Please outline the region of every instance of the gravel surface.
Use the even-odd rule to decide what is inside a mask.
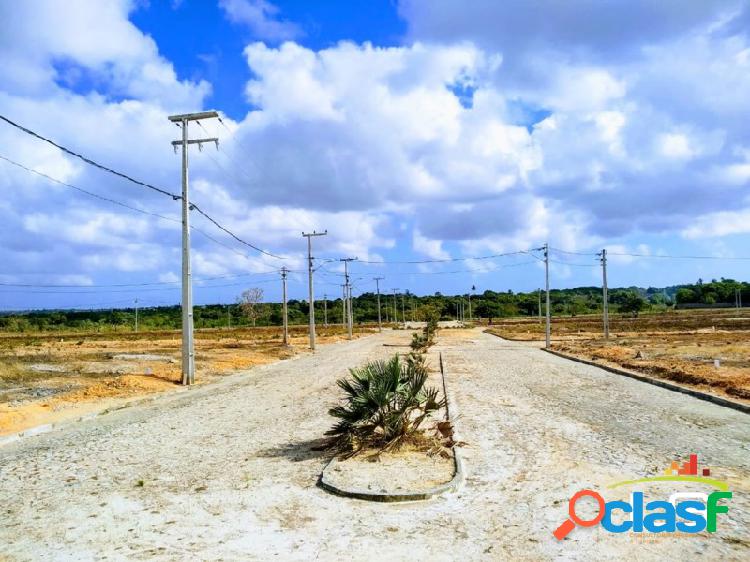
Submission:
[[[332,496],[314,485],[327,459],[311,449],[331,423],[325,411],[336,402],[335,379],[346,374],[347,368],[394,352],[382,343],[407,343],[411,332],[395,332],[319,347],[319,353],[256,368],[244,375],[128,409],[0,448],[0,558],[21,559],[219,559],[343,560],[608,559],[747,559],[750,552],[750,416],[548,354],[525,344],[508,342],[476,330],[444,330],[434,351],[442,351],[457,412],[451,411],[465,445],[467,483],[456,493],[421,504],[376,504]],[[581,488],[603,489],[608,482],[656,474],[674,459],[684,459],[693,451],[717,478],[728,479],[734,494],[728,515],[720,515],[718,533],[642,543],[631,537],[607,534],[594,529],[577,529],[560,544],[550,534],[566,517],[568,497]]]
[[[453,457],[447,458],[437,455],[427,456],[424,451],[401,451],[393,454],[385,453],[377,460],[360,455],[356,457],[337,462],[326,470],[326,478],[329,483],[343,490],[375,493],[400,494],[420,492],[426,492],[451,481],[455,473],[455,467]]]

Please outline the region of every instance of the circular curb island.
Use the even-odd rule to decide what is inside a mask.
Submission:
[[[318,485],[325,490],[339,496],[369,501],[387,503],[428,500],[445,493],[456,491],[464,479],[463,461],[457,449],[453,446],[454,474],[450,481],[425,491],[415,492],[375,492],[358,489],[349,489],[338,487],[329,480],[328,475],[339,461],[336,457],[332,458],[324,468],[319,478]]]
[[[464,463],[457,446],[451,447],[454,464],[454,475],[450,481],[424,491],[404,492],[374,492],[366,490],[342,488],[333,484],[328,476],[339,461],[336,455],[326,464],[318,480],[318,485],[325,490],[338,496],[375,502],[388,503],[419,501],[429,500],[443,494],[456,491],[464,481],[465,475]],[[456,405],[448,394],[445,378],[445,370],[441,352],[439,358],[439,364],[444,395],[446,402],[446,419],[450,421],[457,411]],[[457,430],[453,426],[453,442],[461,442]]]

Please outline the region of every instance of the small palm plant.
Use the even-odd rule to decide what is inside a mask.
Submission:
[[[345,393],[345,404],[333,408],[328,412],[339,421],[325,434],[330,436],[329,446],[349,457],[365,448],[377,448],[383,451],[396,449],[409,438],[415,436],[420,426],[428,415],[444,406],[444,399],[438,399],[438,390],[433,387],[426,387],[427,370],[423,361],[410,360],[404,363],[396,355],[388,361],[376,361],[355,369],[350,369],[351,378],[337,380],[338,385]]]

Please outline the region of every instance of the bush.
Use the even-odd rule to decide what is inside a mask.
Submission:
[[[438,399],[438,389],[426,386],[427,370],[422,356],[412,357],[404,364],[396,354],[391,360],[371,362],[360,368],[350,370],[351,378],[339,379],[336,384],[345,392],[345,404],[328,410],[331,415],[339,420],[326,434],[330,437],[328,447],[350,456],[366,448],[377,448],[383,451],[396,449],[407,439],[417,433],[421,424],[429,414],[443,407],[444,399]]]
[[[410,346],[413,352],[420,352],[424,353],[428,348],[434,344],[434,338],[437,332],[438,326],[438,314],[429,314],[427,317],[427,323],[421,333],[413,333],[412,340]]]

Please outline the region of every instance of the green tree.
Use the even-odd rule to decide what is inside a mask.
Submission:
[[[647,303],[645,299],[635,291],[631,291],[623,295],[620,307],[621,312],[631,313],[634,317],[638,316],[639,312],[645,308]]]

